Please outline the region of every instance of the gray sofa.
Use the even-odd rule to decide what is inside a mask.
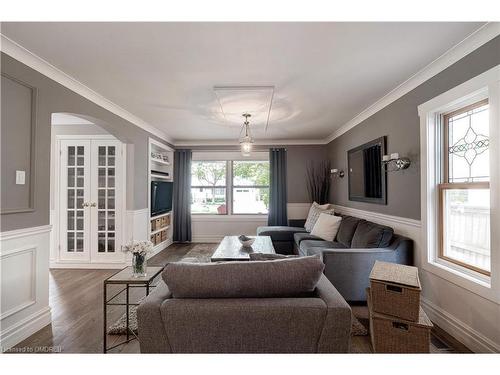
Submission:
[[[349,351],[351,327],[351,311],[348,304],[322,273],[324,266],[318,257],[300,258],[268,261],[228,262],[205,264],[172,263],[167,266],[157,287],[138,307],[138,333],[141,353],[345,353]],[[313,279],[309,277],[312,264]],[[300,287],[308,284],[305,289]]]
[[[347,301],[366,301],[366,294],[365,290],[369,285],[369,274],[376,260],[408,265],[413,265],[413,240],[393,233],[392,228],[354,217],[341,214],[342,221],[336,237],[334,241],[326,241],[307,232],[303,227],[297,226],[297,221],[291,227],[258,227],[257,235],[267,235],[271,237],[277,252],[284,254],[293,253],[300,256],[315,255],[320,255],[325,265],[324,273],[329,280]]]

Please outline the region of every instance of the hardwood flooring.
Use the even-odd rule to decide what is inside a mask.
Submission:
[[[47,352],[48,349],[54,352],[73,353],[102,353],[103,301],[103,281],[118,270],[99,270],[55,269],[50,271],[49,301],[52,311],[52,324],[34,334],[14,347],[12,352]],[[436,330],[433,335],[431,349],[431,353],[467,352],[467,348],[452,339],[442,330]],[[154,256],[148,261],[149,265],[164,265],[168,262],[178,261],[196,245],[189,244],[174,244],[167,249]],[[354,336],[352,340],[352,353],[372,353],[369,336]],[[139,346],[136,340],[112,350],[111,353],[139,353]],[[352,306],[354,314],[365,325],[369,315],[366,306]],[[109,309],[108,322],[114,322],[123,314],[123,306]],[[124,340],[124,336],[108,335],[108,347]],[[131,297],[137,299],[141,297],[139,290]],[[111,286],[108,292],[112,293],[115,286]]]

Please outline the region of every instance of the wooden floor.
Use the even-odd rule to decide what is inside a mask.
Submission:
[[[28,351],[41,352],[49,351],[68,353],[102,353],[103,331],[103,281],[118,270],[91,270],[59,269],[50,271],[49,301],[52,311],[52,324],[44,328],[23,341],[13,348],[13,352],[24,352]],[[147,265],[164,265],[169,262],[180,260],[194,246],[189,244],[174,244],[149,260]],[[454,342],[447,334],[439,330],[433,333],[431,353],[446,353],[467,352],[466,348],[458,342]],[[369,336],[354,336],[352,342],[352,353],[368,353],[372,352]],[[139,346],[137,340],[112,350],[113,353],[139,353]],[[367,323],[368,314],[366,306],[352,306],[354,313],[363,324]],[[111,309],[108,316],[108,321],[116,321],[123,313],[123,308]],[[123,336],[108,335],[108,347],[123,340]]]

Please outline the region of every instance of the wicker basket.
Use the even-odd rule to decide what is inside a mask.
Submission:
[[[423,310],[420,307],[418,321],[415,322],[401,319],[395,317],[374,312],[372,308],[370,297],[370,287],[367,290],[367,299],[369,311],[370,323],[370,334],[372,346],[375,353],[430,353],[430,336],[433,325]]]
[[[370,282],[373,311],[378,313],[390,315],[406,320],[415,321],[419,319],[420,300],[421,288],[418,276],[418,269],[414,267],[391,263],[376,261],[370,275]]]

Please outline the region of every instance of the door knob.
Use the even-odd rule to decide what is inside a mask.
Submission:
[[[94,202],[93,201],[90,205],[90,207],[96,207],[96,203]]]
[[[82,207],[85,208],[85,207],[89,207],[89,203],[88,202],[84,202],[83,204],[82,202]]]

